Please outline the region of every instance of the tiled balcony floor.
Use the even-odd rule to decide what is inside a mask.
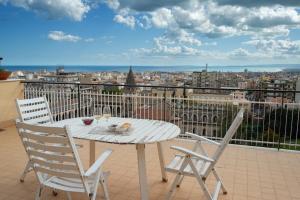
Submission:
[[[277,199],[279,200],[300,199],[300,153],[292,153],[258,149],[245,148],[237,146],[231,145],[226,150],[216,168],[223,179],[224,183],[228,190],[228,195],[220,195],[219,199],[235,199],[239,200],[248,199],[263,199],[268,200]],[[24,183],[19,183],[19,177],[24,167],[27,160],[23,147],[21,144],[15,128],[12,127],[0,132],[0,199],[6,200],[17,199],[28,200],[34,199],[34,194],[37,187],[37,181],[33,172],[29,173],[26,178]],[[111,198],[116,200],[139,199],[139,186],[137,172],[137,163],[135,146],[129,145],[116,145],[97,143],[97,154],[99,155],[102,149],[108,147],[114,149],[113,154],[105,166],[105,170],[111,170],[111,175],[109,178],[109,190]],[[156,145],[146,145],[146,154],[149,190],[150,198],[156,200],[163,199],[169,188],[174,176],[169,174],[169,183],[162,183]],[[201,190],[193,178],[188,177],[184,179],[181,187],[175,193],[174,199],[205,199]],[[164,143],[165,161],[169,161],[174,153],[168,146],[177,144],[185,146],[189,146],[188,141],[175,141]],[[79,141],[84,144],[84,148],[80,150],[80,156],[86,167],[88,163],[88,143],[85,141]],[[43,194],[43,199],[66,199],[66,195],[60,191],[57,197],[53,197],[50,190],[45,190]],[[79,194],[72,194],[73,199],[85,199],[83,195]],[[214,181],[211,176],[207,182],[212,190]],[[102,199],[102,192],[99,187],[98,195],[98,199]],[[214,150],[211,146],[207,146],[210,151]]]

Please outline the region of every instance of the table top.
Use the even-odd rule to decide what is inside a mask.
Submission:
[[[99,120],[98,123],[94,120],[93,124],[88,126],[83,124],[82,118],[75,118],[54,122],[51,126],[59,127],[68,126],[71,134],[74,138],[81,139],[92,140],[102,142],[121,144],[140,144],[153,143],[160,142],[173,139],[180,134],[180,128],[174,124],[167,122],[155,120],[141,119],[112,117],[107,121],[104,119]],[[101,130],[101,134],[99,129],[103,129],[111,124],[117,124],[124,123],[126,122],[131,123],[131,130],[126,134],[114,134],[110,132],[105,133],[105,131]],[[99,130],[99,133],[96,131]]]

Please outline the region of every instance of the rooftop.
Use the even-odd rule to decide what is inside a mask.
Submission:
[[[265,200],[282,199],[300,200],[300,154],[295,152],[277,151],[272,149],[244,147],[234,145],[230,145],[226,150],[216,167],[228,190],[228,195],[219,195],[219,199],[228,200],[261,199]],[[1,143],[0,148],[0,199],[10,200],[17,199],[30,200],[34,198],[34,193],[37,188],[38,183],[33,172],[29,173],[26,178],[24,183],[19,183],[19,178],[25,166],[27,160],[25,152],[16,131],[15,127],[11,126],[0,132]],[[137,173],[137,163],[135,146],[129,145],[116,145],[101,143],[96,143],[96,155],[99,155],[102,150],[108,147],[115,150],[105,166],[105,170],[109,170],[111,174],[109,178],[109,192],[112,200],[139,199],[139,185]],[[159,162],[156,147],[155,145],[146,145],[146,158],[150,199],[156,200],[162,199],[169,189],[174,177],[172,174],[168,174],[170,182],[166,183],[161,182]],[[178,200],[189,199],[205,199],[201,189],[194,178],[186,177],[181,186],[176,192],[174,198]],[[187,147],[190,145],[188,140],[175,140],[163,143],[165,158],[167,162],[171,159],[174,153],[169,147],[172,145],[181,145]],[[88,167],[89,149],[88,142],[84,141],[77,141],[85,146],[79,150],[81,159],[86,167]],[[46,190],[43,194],[42,198],[50,200],[55,199],[66,199],[65,193],[60,192],[57,197],[52,196],[51,190]],[[212,187],[214,183],[213,178],[209,177],[207,181],[208,185]],[[81,194],[76,194],[72,194],[73,199],[82,199]],[[209,152],[213,152],[213,147],[206,145]],[[97,199],[101,199],[102,191],[100,191]]]

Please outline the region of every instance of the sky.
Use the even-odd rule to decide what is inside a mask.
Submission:
[[[178,65],[234,65],[281,64],[300,64],[300,0],[294,0],[154,0],[14,0],[0,0],[0,57],[4,58],[3,64],[10,65],[149,65],[169,66]]]

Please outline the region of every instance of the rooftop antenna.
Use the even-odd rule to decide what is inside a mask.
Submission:
[[[207,71],[208,69],[208,64],[206,64],[206,72],[209,72]]]

